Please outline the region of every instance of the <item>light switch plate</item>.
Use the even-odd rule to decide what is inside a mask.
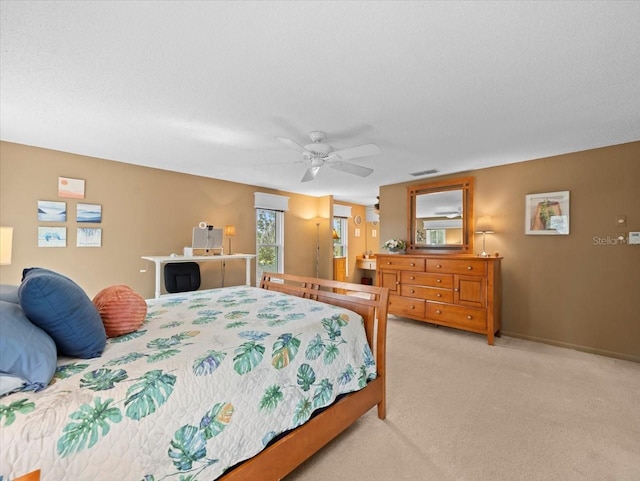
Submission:
[[[640,232],[629,232],[628,239],[628,244],[631,245],[640,245]]]

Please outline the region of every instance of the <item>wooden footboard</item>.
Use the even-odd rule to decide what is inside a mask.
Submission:
[[[312,299],[346,308],[356,312],[364,318],[368,342],[376,358],[377,377],[363,389],[345,396],[313,418],[278,440],[256,456],[238,466],[218,479],[224,481],[247,481],[251,480],[278,481],[296,468],[373,407],[377,405],[379,418],[384,420],[386,413],[385,399],[386,389],[386,353],[385,349],[388,299],[388,289],[378,287],[283,274],[265,273],[262,279],[260,287],[266,289]]]

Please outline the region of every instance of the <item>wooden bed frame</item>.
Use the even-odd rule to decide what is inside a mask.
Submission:
[[[262,278],[260,288],[316,300],[349,309],[361,315],[364,319],[367,339],[376,360],[377,377],[361,390],[346,395],[299,427],[280,438],[254,457],[240,464],[216,480],[219,481],[278,481],[291,472],[373,407],[377,405],[379,419],[385,419],[385,366],[386,354],[385,349],[388,302],[388,288],[375,287],[321,279],[274,273],[266,273]],[[40,481],[40,469],[14,479],[14,481]]]
[[[368,341],[376,360],[377,376],[375,380],[369,382],[362,390],[346,395],[316,416],[267,447],[264,451],[239,465],[218,479],[220,481],[278,481],[291,472],[373,407],[377,405],[379,419],[384,419],[386,415],[385,395],[386,355],[385,349],[388,300],[388,289],[379,287],[276,273],[265,273],[259,287],[311,299],[349,309],[363,316]]]

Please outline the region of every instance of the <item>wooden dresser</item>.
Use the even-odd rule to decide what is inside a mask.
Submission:
[[[390,288],[389,313],[434,324],[485,334],[490,345],[494,344],[494,336],[499,335],[501,306],[501,258],[489,257],[485,258],[468,255],[395,255],[377,254],[377,285]]]

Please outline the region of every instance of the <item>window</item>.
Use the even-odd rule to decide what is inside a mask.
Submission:
[[[334,257],[348,257],[348,224],[346,218],[338,217],[334,217],[333,222],[333,230],[334,234],[333,245],[333,249]],[[348,265],[347,267],[347,276],[348,274]]]
[[[346,226],[346,219],[342,218],[334,217],[333,222],[333,251],[334,257],[342,257],[346,256],[347,248],[347,238],[348,238]]]
[[[288,197],[265,193],[254,192],[254,206],[256,210],[256,250],[257,254],[256,265],[256,281],[258,286],[264,272],[284,273],[284,212],[288,210]]]
[[[445,229],[433,229],[431,230],[426,230],[426,240],[428,245],[445,245]]]
[[[284,213],[279,211],[257,208],[256,211],[256,248],[257,256],[256,269],[257,267],[256,279],[259,284],[264,272],[276,272],[280,273],[284,272],[284,246],[283,235]]]
[[[333,251],[334,257],[348,257],[348,218],[351,217],[351,206],[349,206],[338,204],[333,204]],[[346,275],[348,276],[348,262]]]

